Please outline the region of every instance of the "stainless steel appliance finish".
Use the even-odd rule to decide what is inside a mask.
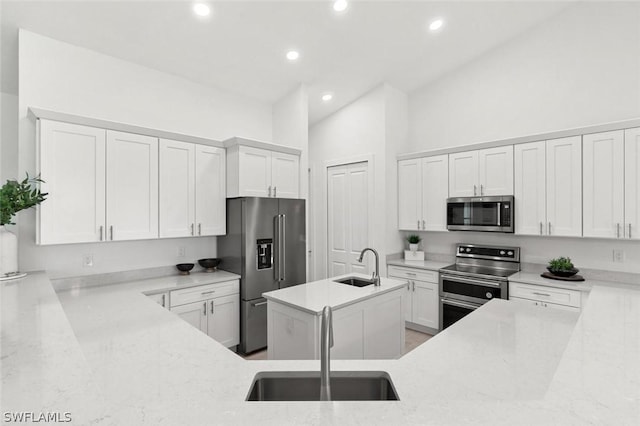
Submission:
[[[263,293],[281,288],[304,283],[306,279],[306,266],[305,201],[297,199],[285,199],[245,197],[243,198],[227,199],[227,235],[218,239],[218,257],[222,259],[225,270],[241,275],[240,286],[241,309],[240,316],[240,344],[238,350],[242,353],[248,353],[267,347],[267,318],[266,299],[262,298]]]
[[[440,329],[443,330],[490,300],[496,298],[508,299],[508,277],[520,270],[520,251],[519,247],[485,246],[466,244],[458,244],[456,248],[456,263],[447,267],[440,269]]]
[[[320,396],[320,401],[331,401],[330,362],[330,349],[334,346],[332,320],[332,310],[330,306],[325,306],[322,312],[321,335],[321,373]]]
[[[514,233],[514,196],[508,196],[465,197],[451,198],[447,198],[447,229],[451,231],[474,231],[493,232]]]

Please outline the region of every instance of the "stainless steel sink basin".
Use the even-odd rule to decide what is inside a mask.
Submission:
[[[374,283],[374,281],[370,279],[365,279],[357,277],[346,277],[338,280],[334,280],[334,282],[341,283],[354,286],[357,287],[364,287],[370,285]]]
[[[316,371],[289,371],[285,372],[260,372],[256,374],[246,400],[251,401],[320,401],[320,372]],[[336,371],[331,373],[331,396],[333,401],[381,401],[400,400],[388,373],[380,371]]]

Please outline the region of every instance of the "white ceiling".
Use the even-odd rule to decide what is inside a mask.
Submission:
[[[310,122],[315,123],[384,81],[405,92],[417,89],[495,47],[523,33],[566,8],[569,3],[554,1],[447,1],[351,1],[347,11],[339,15],[334,12],[329,1],[212,1],[212,16],[207,19],[199,19],[191,12],[192,1],[18,1],[2,0],[2,91],[17,94],[17,31],[18,27],[192,80],[205,85],[221,88],[272,104],[302,83],[308,85]],[[446,20],[446,26],[436,35],[427,30],[428,22],[439,15]],[[295,63],[290,63],[283,57],[289,48],[299,49],[302,57]],[[326,90],[334,93],[334,99],[327,104],[319,98]]]

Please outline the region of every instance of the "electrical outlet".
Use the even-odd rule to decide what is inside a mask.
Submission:
[[[621,263],[624,262],[625,258],[625,254],[624,250],[618,249],[614,249],[613,252],[613,261]]]
[[[93,255],[91,254],[84,254],[82,257],[82,261],[83,267],[93,267]]]
[[[186,255],[186,248],[183,246],[179,246],[177,250],[177,256],[180,257],[185,257]]]

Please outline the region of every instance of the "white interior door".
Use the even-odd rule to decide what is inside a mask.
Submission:
[[[362,162],[332,167],[327,168],[328,204],[328,224],[327,228],[328,236],[328,277],[354,272],[366,273],[370,271],[371,258],[368,253],[363,263],[356,262],[361,250],[369,245],[369,228],[370,214],[369,209],[370,191],[368,162]]]
[[[202,145],[195,145],[195,218],[197,235],[224,235],[226,231],[226,190],[225,149]]]
[[[108,239],[115,240],[150,239],[158,237],[158,139],[153,137],[114,131],[107,131],[106,191],[107,199],[106,221],[108,232]]]

